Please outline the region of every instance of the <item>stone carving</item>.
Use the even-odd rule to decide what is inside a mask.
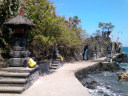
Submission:
[[[24,50],[23,51],[27,49],[24,47],[17,46],[13,46],[13,50],[18,51]]]
[[[11,58],[10,61],[10,66],[17,66],[15,67],[23,66],[21,67],[26,66],[27,60],[26,58]]]
[[[28,57],[32,54],[28,51],[12,51],[10,54],[11,57],[16,58],[24,57]]]
[[[19,67],[27,66],[27,58],[32,54],[27,50],[26,45],[27,40],[24,38],[16,38],[15,40],[14,38],[14,43],[13,50],[14,51],[10,52],[10,56],[12,57],[9,61],[10,66]]]
[[[15,38],[14,41],[14,46],[20,46],[21,47],[26,46],[27,42],[27,39],[23,38]]]

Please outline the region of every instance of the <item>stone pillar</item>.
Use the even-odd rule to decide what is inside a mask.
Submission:
[[[92,54],[92,59],[94,60],[99,58],[98,51],[93,51]]]
[[[112,42],[112,53],[115,54],[116,53],[115,42]]]
[[[99,58],[98,51],[97,50],[97,46],[95,44],[94,51],[92,53],[92,59],[94,60]]]
[[[107,54],[106,61],[108,62],[112,62],[112,50],[111,46],[108,46],[107,49]]]

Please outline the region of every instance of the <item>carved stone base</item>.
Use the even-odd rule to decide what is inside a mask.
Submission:
[[[27,58],[12,58],[10,59],[9,60],[9,65],[15,67],[23,67],[27,66]]]
[[[25,58],[30,56],[32,54],[28,51],[12,51],[10,54],[11,57],[16,58],[23,58],[24,57]]]
[[[11,67],[26,67],[27,65],[27,61],[29,61],[25,58],[28,58],[31,54],[27,49],[26,47],[27,43],[27,39],[23,38],[16,38],[15,40],[14,38],[14,43],[13,50],[14,51],[10,52],[10,56],[13,58],[9,59],[9,61],[8,62]]]

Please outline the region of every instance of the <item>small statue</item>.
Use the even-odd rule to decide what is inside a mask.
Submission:
[[[94,49],[96,52],[97,50],[97,46],[95,44]]]

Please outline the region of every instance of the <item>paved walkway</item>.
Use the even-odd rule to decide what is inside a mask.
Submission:
[[[84,87],[83,86],[78,80],[75,76],[74,73],[77,71],[92,65],[96,64],[96,62],[86,61],[81,61],[73,63],[68,63],[64,64],[64,66],[60,68],[53,73],[39,78],[32,86],[21,94],[0,94],[0,96],[90,96],[86,88]]]

